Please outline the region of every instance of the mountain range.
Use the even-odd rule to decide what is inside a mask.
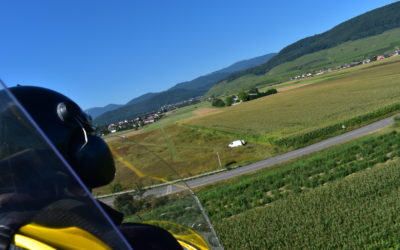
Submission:
[[[173,87],[163,92],[157,93],[149,93],[134,99],[126,104],[111,111],[107,111],[96,118],[94,123],[105,124],[110,122],[133,117],[157,109],[163,105],[174,103],[194,97],[203,95],[208,96],[219,96],[234,93],[239,90],[247,89],[256,86],[263,86],[287,80],[295,74],[301,73],[307,70],[316,70],[326,67],[361,59],[379,53],[383,53],[400,45],[396,36],[396,28],[400,28],[400,1],[372,10],[342,23],[325,32],[299,40],[282,49],[278,54],[271,54],[239,62],[220,70],[193,80],[177,84]],[[391,36],[391,40],[381,40]],[[375,44],[368,44],[371,40]]]
[[[240,71],[265,63],[276,55],[276,53],[270,53],[265,55],[237,62],[227,67],[222,69],[186,82],[179,83],[165,91],[157,93],[148,93],[135,98],[123,105],[110,104],[104,107],[98,107],[84,110],[94,118],[94,122],[99,125],[126,119],[130,119],[136,116],[144,114],[158,109],[162,106],[168,104],[172,104],[202,95],[208,91],[214,84],[224,79],[231,74]]]
[[[266,73],[274,67],[286,62],[294,60],[304,55],[312,53],[337,46],[345,42],[359,39],[380,34],[388,30],[400,27],[400,1],[399,1],[365,13],[342,23],[323,33],[308,37],[300,40],[284,48],[272,59],[265,63],[255,67],[230,75],[226,80],[233,80],[248,74],[253,74],[257,75]]]

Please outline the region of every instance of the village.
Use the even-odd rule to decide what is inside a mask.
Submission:
[[[378,61],[386,59],[391,57],[400,55],[400,50],[397,46],[396,48],[392,53],[383,55],[378,55],[371,58],[364,59],[360,61],[355,61],[341,65],[337,65],[339,66],[325,68],[317,71],[309,72],[293,77],[289,80],[296,80],[320,75],[337,70],[344,69],[360,65],[367,64],[373,61]]]
[[[200,96],[192,98],[173,104],[162,105],[159,110],[148,113],[141,115],[129,120],[128,119],[112,123],[107,125],[108,126],[103,126],[99,127],[97,132],[101,137],[108,134],[131,129],[135,129],[137,130],[146,125],[151,124],[156,122],[166,115],[179,108],[195,104],[200,102]]]

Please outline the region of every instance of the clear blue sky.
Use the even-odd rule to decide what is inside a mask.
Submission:
[[[305,37],[326,31],[341,22],[375,8],[380,7],[395,1],[383,0],[366,0],[360,1],[342,0],[332,1],[310,0],[301,1],[287,0],[272,1],[256,0],[128,0],[2,0],[0,4],[0,24],[2,37],[0,45],[0,76],[10,87],[17,84],[44,86],[63,93],[85,108],[115,103],[122,104],[137,96],[149,92],[156,92],[164,90],[179,82],[190,80],[198,76],[220,69],[237,61],[281,50],[285,46]]]

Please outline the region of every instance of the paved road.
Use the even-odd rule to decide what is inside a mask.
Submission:
[[[383,128],[389,125],[393,122],[393,116],[374,123],[329,139],[324,140],[320,142],[283,154],[264,160],[245,166],[230,170],[187,181],[185,182],[190,188],[194,188],[202,186],[248,173],[252,172],[297,158],[335,145],[343,143],[358,137],[363,136]],[[147,190],[144,195],[156,195],[160,196],[181,191],[183,183],[177,183],[173,185],[168,185]],[[109,197],[103,198],[101,200],[106,203],[111,205],[115,197],[114,195]]]

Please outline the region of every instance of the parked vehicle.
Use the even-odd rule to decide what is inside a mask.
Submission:
[[[247,143],[243,140],[234,140],[236,141],[232,141],[228,146],[232,148],[235,147],[237,147],[245,145]]]

